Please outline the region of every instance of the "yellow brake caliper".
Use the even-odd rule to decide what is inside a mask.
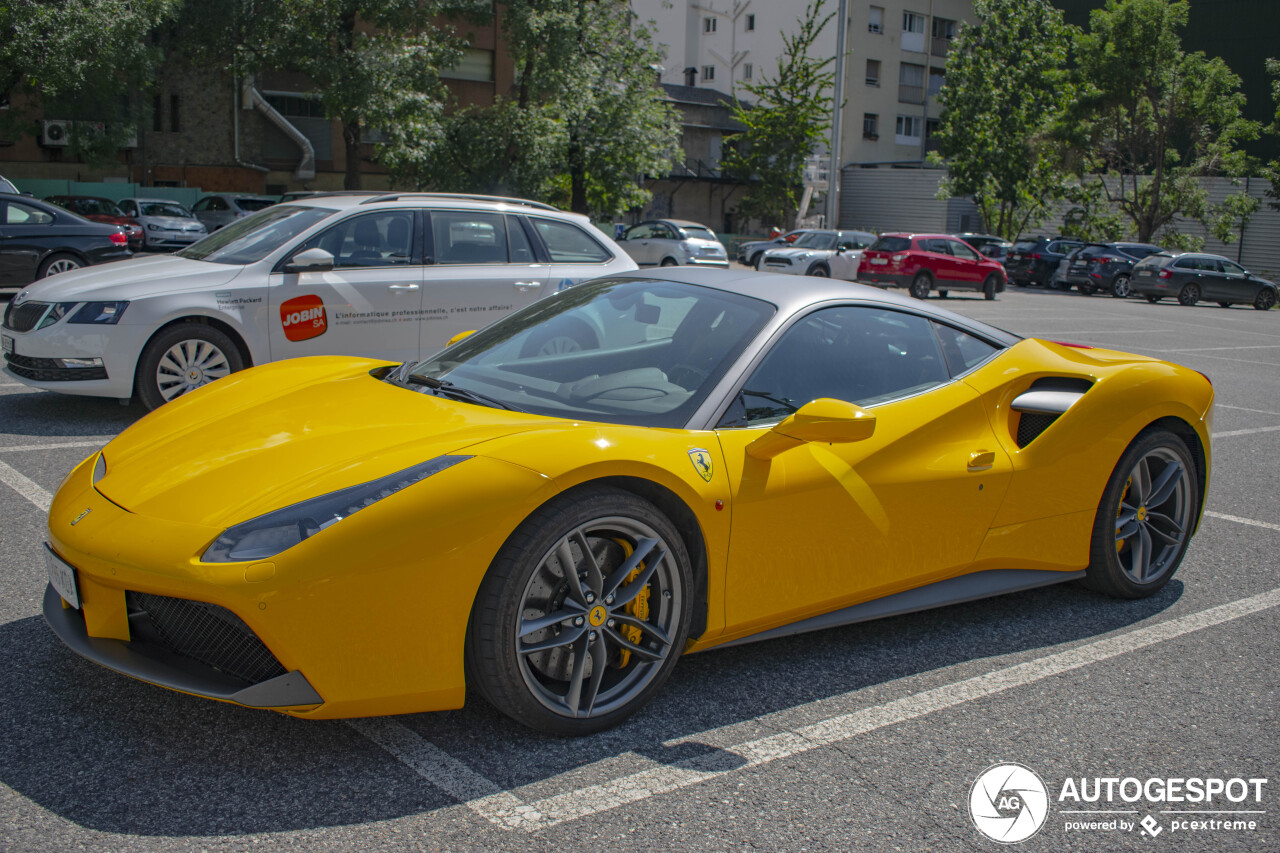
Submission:
[[[647,585],[623,608],[627,613],[642,621],[647,621],[649,614],[649,603],[651,592],[651,586]],[[632,643],[638,645],[642,638],[642,632],[640,628],[630,625],[621,625],[618,632]],[[625,562],[635,550],[630,543],[621,539],[614,540],[623,548]],[[628,649],[621,649],[619,653],[619,668],[624,668],[628,665],[631,653]],[[642,561],[626,578],[626,584],[632,583],[640,574],[645,567]]]
[[[1117,511],[1117,521],[1122,513],[1122,505],[1130,490],[1132,483],[1132,476],[1127,481],[1123,492],[1122,493]],[[1125,540],[1117,540],[1116,545],[1116,549],[1118,553],[1122,550],[1125,543]],[[1119,534],[1119,528],[1117,527],[1116,533]]]

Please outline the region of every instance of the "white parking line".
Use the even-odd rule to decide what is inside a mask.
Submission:
[[[746,769],[851,739],[859,735],[1065,673],[1133,651],[1279,606],[1279,587],[1260,594],[1134,630],[878,705],[694,757],[530,802],[509,791],[505,791],[400,724],[390,720],[358,721],[352,725],[432,784],[464,800],[465,805],[500,828],[534,831],[599,813]],[[684,743],[715,742],[716,729],[664,743],[668,747]],[[858,690],[820,702],[852,698]],[[815,702],[793,708],[799,712],[819,705]]]
[[[1269,529],[1280,531],[1280,524],[1266,522],[1205,510],[1204,515],[1213,518]]]
[[[104,436],[104,438],[80,441],[45,444],[29,445],[0,446],[0,453],[38,451],[65,448],[101,448],[113,438]]]
[[[1257,413],[1280,416],[1280,412],[1275,412],[1223,404],[1215,402],[1215,408],[1222,408]]]
[[[0,460],[0,481],[11,487],[41,510],[47,512],[51,504],[52,495],[42,487],[4,462]]]
[[[1270,426],[1266,427],[1251,428],[1229,431],[1212,433],[1211,438],[1215,439],[1220,438],[1261,433],[1280,431],[1280,426]]]

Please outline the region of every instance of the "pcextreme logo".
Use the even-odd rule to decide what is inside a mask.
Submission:
[[[287,300],[280,305],[280,316],[284,334],[287,340],[294,342],[307,340],[324,334],[327,329],[327,317],[322,299],[317,295],[305,295]]]
[[[1013,763],[996,764],[983,772],[972,785],[969,801],[970,815],[977,829],[990,840],[1006,844],[1018,843],[1032,837],[1043,825],[1048,815],[1049,803],[1047,789],[1038,775],[1023,765]]]

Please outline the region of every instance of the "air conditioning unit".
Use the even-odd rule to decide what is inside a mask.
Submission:
[[[46,147],[65,147],[69,145],[71,124],[68,120],[52,120],[46,119],[42,121],[41,144]]]

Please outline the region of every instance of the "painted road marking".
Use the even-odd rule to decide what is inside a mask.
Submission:
[[[500,828],[534,831],[596,814],[662,794],[854,738],[859,735],[1059,675],[1139,649],[1280,606],[1279,587],[1260,594],[1134,630],[888,702],[673,763],[533,801],[525,801],[511,791],[505,791],[400,724],[390,720],[357,721],[352,724],[362,732],[376,723],[371,739],[431,783],[456,796],[474,791],[464,804]],[[665,743],[668,748],[683,743],[714,742],[718,728]],[[859,690],[819,701],[848,700]],[[798,711],[819,706],[815,701],[789,710]],[[567,773],[540,782],[553,782]]]
[[[42,487],[4,462],[0,460],[0,481],[9,486],[44,512],[48,512],[52,499],[52,495]]]
[[[1280,524],[1277,524],[1209,511],[1205,511],[1203,515],[1218,519],[1280,531]]]
[[[1221,408],[1244,411],[1271,415],[1280,416],[1280,412],[1276,412],[1229,405],[1215,402],[1215,408]]]
[[[26,452],[65,448],[101,448],[114,437],[106,437],[104,438],[80,441],[33,445],[0,446],[0,453],[11,452]]]
[[[1264,427],[1251,428],[1229,431],[1212,433],[1211,438],[1215,439],[1220,438],[1245,435],[1270,432],[1280,431],[1280,426],[1268,426]]]

